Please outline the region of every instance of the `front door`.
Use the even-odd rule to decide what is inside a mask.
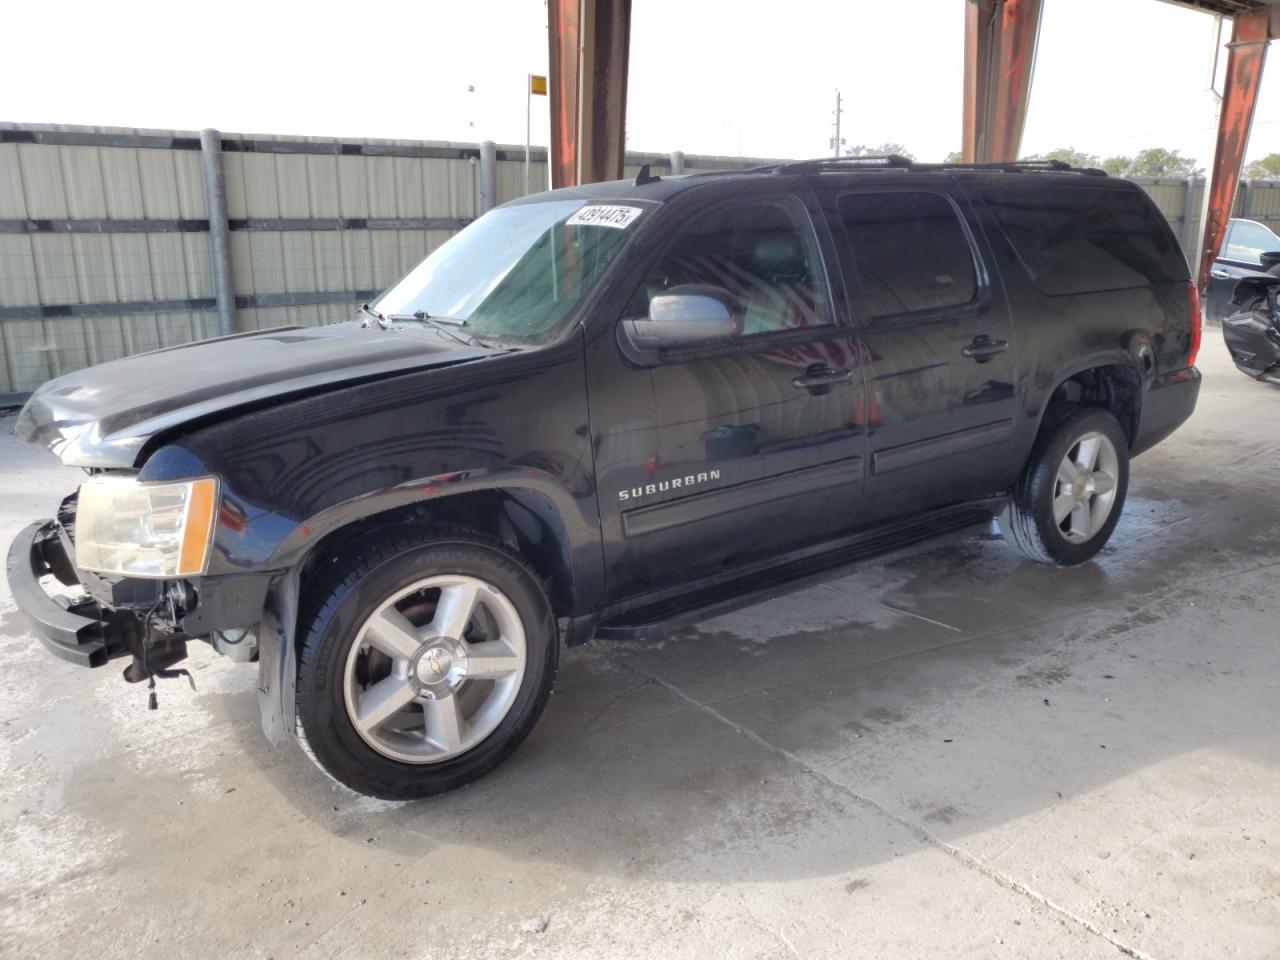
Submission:
[[[825,264],[832,254],[829,237],[814,230],[816,212],[805,194],[783,189],[749,201],[717,190],[718,197],[691,210],[684,224],[649,261],[623,316],[643,315],[653,294],[684,284],[712,285],[726,290],[743,315],[742,337],[719,348],[668,353],[657,366],[639,367],[626,360],[612,330],[594,338],[588,349],[588,382],[610,601],[668,590],[678,590],[847,532],[856,524],[863,474],[862,382],[855,337],[837,319]]]
[[[941,185],[917,186],[915,180],[873,189],[824,187],[824,204],[840,244],[847,289],[864,348],[868,437],[867,519],[886,522],[935,507],[994,494],[1014,479],[1017,471],[1012,440],[1015,405],[1016,342],[1004,298],[996,294],[984,264],[984,247],[963,213],[964,207]]]

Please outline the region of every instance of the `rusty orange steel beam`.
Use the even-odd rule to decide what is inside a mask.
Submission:
[[[1010,161],[1017,159],[1025,122],[1044,0],[969,0],[966,10],[962,155],[966,162]]]
[[[622,177],[625,148],[625,113],[629,55],[631,0],[548,0],[550,69],[551,149],[552,186],[559,187]]]
[[[1200,289],[1206,290],[1210,270],[1221,248],[1230,218],[1250,133],[1269,41],[1274,35],[1274,17],[1264,9],[1238,16],[1234,21],[1231,41],[1228,45],[1227,67],[1219,116],[1217,139],[1210,175],[1203,240],[1197,278]]]
[[[577,155],[579,60],[579,14],[580,0],[548,0],[549,64],[549,104],[551,112],[551,179],[553,188],[577,183]]]

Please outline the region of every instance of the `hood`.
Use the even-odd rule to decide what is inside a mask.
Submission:
[[[239,407],[296,393],[334,387],[352,381],[463,362],[498,353],[495,349],[452,342],[430,330],[366,328],[355,322],[315,328],[284,327],[204,341],[126,358],[77,371],[45,383],[32,396],[19,416],[15,432],[26,441],[47,446],[66,464],[87,467],[130,467],[147,441],[160,432],[197,418],[225,413]]]

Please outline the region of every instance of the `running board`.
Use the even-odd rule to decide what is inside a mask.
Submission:
[[[594,638],[608,640],[644,640],[699,622],[847,574],[860,563],[893,550],[975,526],[988,524],[1004,505],[1003,499],[938,511],[863,533],[835,548],[769,566],[677,596],[641,604],[623,612],[605,612],[603,622],[594,630]]]

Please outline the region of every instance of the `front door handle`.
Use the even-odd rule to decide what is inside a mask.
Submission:
[[[808,390],[816,394],[827,393],[832,385],[847,383],[852,379],[852,371],[848,369],[834,369],[825,364],[814,364],[809,367],[804,374],[794,377],[791,382],[795,388]]]
[[[975,337],[973,341],[961,351],[964,356],[974,359],[978,363],[988,362],[992,357],[1008,349],[1009,343],[1005,340],[993,339],[984,334]]]
[[[1231,279],[1231,275],[1225,270],[1218,268],[1210,270],[1210,277],[1214,279]]]

